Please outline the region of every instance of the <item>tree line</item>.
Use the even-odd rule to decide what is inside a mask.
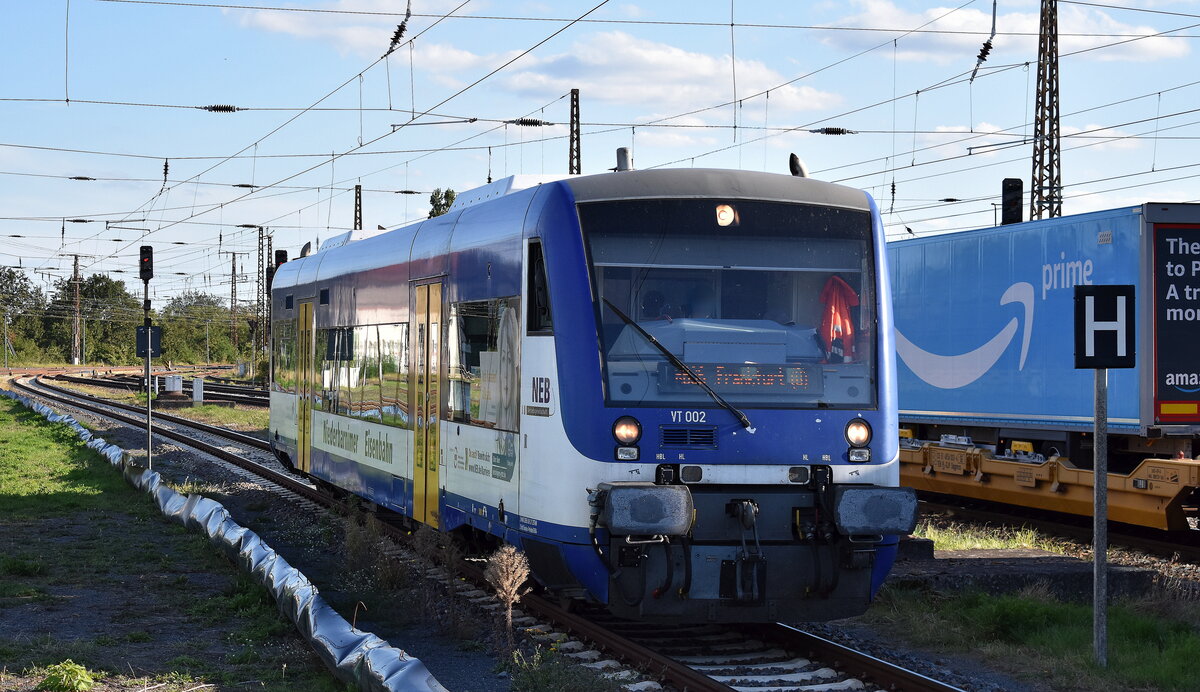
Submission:
[[[0,334],[0,348],[7,348],[9,365],[70,364],[72,358],[76,290],[71,279],[58,279],[47,293],[37,286],[21,271],[3,267],[0,271],[0,320],[6,321],[7,341]],[[188,291],[175,296],[151,312],[154,324],[162,327],[162,360],[177,363],[233,362],[248,359],[252,353],[252,333],[248,319],[253,319],[253,311],[239,310],[232,323],[228,302],[214,295],[197,291]],[[140,285],[130,292],[123,282],[102,274],[94,274],[79,281],[79,311],[81,322],[82,363],[90,365],[130,365],[138,362],[135,352],[135,328],[142,324],[143,316]],[[233,340],[233,328],[237,334],[237,347]]]

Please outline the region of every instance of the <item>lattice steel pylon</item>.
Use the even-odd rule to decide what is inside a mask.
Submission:
[[[581,174],[580,116],[579,101],[579,89],[572,89],[570,93],[570,125],[569,148],[569,159],[568,174]]]
[[[81,326],[80,287],[81,280],[79,268],[79,255],[75,255],[73,269],[72,280],[74,300],[72,354],[72,365],[78,365],[82,363]]]
[[[256,289],[255,318],[256,332],[253,336],[256,353],[256,358],[266,351],[268,327],[266,315],[267,309],[267,260],[269,256],[266,229],[260,226],[258,230],[258,257],[256,279]]]
[[[1052,218],[1062,216],[1062,194],[1061,171],[1058,44],[1057,29],[1057,0],[1042,0],[1041,9],[1033,147],[1033,166],[1031,182],[1031,208],[1030,219]]]

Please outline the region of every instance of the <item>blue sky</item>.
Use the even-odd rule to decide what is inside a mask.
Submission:
[[[393,226],[424,217],[432,188],[471,189],[491,175],[566,173],[568,90],[581,89],[583,172],[595,174],[613,166],[617,146],[633,147],[636,168],[698,166],[787,172],[787,154],[797,152],[815,177],[868,189],[880,204],[890,236],[992,225],[1002,178],[1019,176],[1029,188],[1039,2],[998,0],[995,46],[973,83],[967,82],[992,22],[992,1],[937,3],[905,0],[658,2],[414,0],[403,43],[383,61],[407,0],[330,0],[325,2],[48,0],[4,3],[0,13],[0,226],[0,265],[21,265],[41,282],[69,274],[74,253],[87,273],[112,272],[133,288],[138,245],[155,245],[157,274],[152,296],[161,299],[188,289],[229,294],[231,252],[239,253],[239,284],[252,280],[258,233],[240,225],[264,225],[293,257],[304,242],[336,236],[353,223],[353,184],[362,184],[364,227]],[[1200,201],[1200,72],[1194,49],[1200,33],[1200,1],[1116,0],[1092,4],[1059,0],[1063,208],[1067,215],[1147,201]],[[503,124],[521,116],[556,123],[539,129]],[[857,131],[836,137],[808,132],[826,126]],[[247,109],[227,114],[202,110],[217,103]]]

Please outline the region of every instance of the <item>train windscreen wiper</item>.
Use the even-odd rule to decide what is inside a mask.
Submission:
[[[667,358],[672,365],[685,374],[700,387],[719,405],[731,413],[746,430],[752,434],[756,431],[746,415],[727,401],[707,384],[694,370],[663,345],[653,336],[606,298],[602,298],[605,304],[620,318],[628,325],[632,327]]]

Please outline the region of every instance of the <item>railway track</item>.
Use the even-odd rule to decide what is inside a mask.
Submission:
[[[913,692],[950,692],[959,689],[789,625],[777,624],[742,627],[710,625],[679,626],[620,621],[603,615],[569,612],[548,599],[530,593],[521,600],[521,609],[546,623],[538,628],[553,640],[567,636],[588,643],[562,649],[588,649],[619,660],[671,688],[690,691],[767,690],[777,691],[902,690]],[[157,413],[156,433],[213,456],[322,507],[347,506],[327,491],[276,468],[277,464],[252,460],[270,447],[261,439],[170,415]],[[134,427],[144,428],[144,417],[138,418],[139,408],[63,389],[38,380],[34,385],[16,381],[16,387],[37,397],[98,414]],[[408,542],[407,529],[401,522],[380,522],[380,530],[402,544]],[[486,589],[482,571],[467,563],[461,570],[477,591]],[[216,437],[257,453],[238,452],[203,438]],[[599,655],[578,653],[581,663],[597,666]]]
[[[263,389],[233,385],[210,384],[206,382],[204,389],[205,398],[208,400],[232,402],[250,406],[269,406],[269,392]],[[55,378],[62,381],[93,386],[123,389],[129,391],[140,391],[142,378],[136,375],[123,375],[105,378],[93,378],[60,374]],[[183,385],[183,392],[191,394],[192,382],[185,378]],[[153,375],[158,379],[163,375]]]

